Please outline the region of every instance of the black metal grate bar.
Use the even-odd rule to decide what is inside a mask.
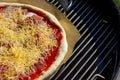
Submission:
[[[84,4],[79,10],[77,10],[77,12],[73,16],[72,13],[74,13],[74,11],[77,8],[78,5],[74,8],[73,12],[71,12],[71,15],[68,14],[67,16],[69,18],[70,17],[70,20],[72,20],[77,15],[77,13],[79,13],[85,6],[88,3]],[[83,14],[85,11],[89,9],[89,7],[86,8],[84,11],[81,12],[84,12],[82,13]],[[71,15],[72,15],[72,16]]]
[[[73,55],[72,58],[70,62],[68,63],[66,67],[64,67],[64,68],[61,73],[61,75],[63,71],[64,72],[66,69],[67,71],[67,67],[68,68],[70,64],[72,64],[73,61],[79,56],[80,52],[82,52],[84,49],[89,43],[93,38],[92,38],[86,43],[87,44],[83,46],[81,50],[77,49],[80,51],[77,53],[76,54],[73,58]],[[95,42],[90,48],[89,50],[93,49],[92,48],[95,44]],[[83,59],[84,57],[84,56],[88,55],[86,54],[88,53],[84,54]],[[88,37],[90,35],[89,33]],[[86,39],[88,38],[87,36]],[[75,53],[74,51],[73,54]],[[85,41],[84,39],[83,41]],[[93,30],[94,30],[94,29],[93,28]],[[81,45],[82,45],[82,44],[81,43]],[[80,45],[79,44],[79,46],[80,46]]]
[[[76,64],[71,70],[66,76],[66,78],[68,74],[69,75],[71,72],[71,71],[75,70],[73,69],[77,67],[77,66],[84,58],[93,47],[95,44],[95,42],[87,51],[84,55]],[[81,70],[83,67],[80,68],[80,69]],[[92,37],[90,40],[91,42]],[[77,53],[80,54],[80,52]],[[90,59],[89,57],[88,61]],[[96,33],[97,34],[99,31]],[[97,42],[99,39],[96,41]],[[75,59],[77,56],[74,58]],[[101,28],[102,28],[102,27],[101,26]],[[100,29],[99,28],[99,30],[100,30]],[[106,30],[107,30],[107,29],[106,28]],[[88,40],[88,42],[89,42],[89,41]],[[91,54],[91,56],[92,56],[92,55]],[[71,61],[71,63],[72,63],[72,62]],[[83,66],[84,66],[84,65],[83,64]]]
[[[95,54],[97,50],[95,50],[93,53],[93,54],[91,54],[89,58],[87,60],[80,68],[76,74],[76,76],[79,72],[79,70],[80,72],[83,68],[89,61],[93,56],[94,54],[95,56]],[[108,35],[103,41],[103,42],[95,49],[99,49],[101,46],[105,41],[112,32],[112,30]],[[97,61],[96,58],[94,62],[93,60],[93,62],[86,71],[85,74],[89,69],[94,63],[95,62]],[[104,34],[107,29],[103,32],[102,36]],[[100,39],[101,38],[98,38],[96,42]],[[80,62],[81,61],[78,61],[78,65]],[[87,51],[87,52],[88,53],[90,50]],[[101,36],[100,35],[100,37],[101,37]],[[99,57],[99,56],[98,55],[98,57]],[[81,60],[81,59],[80,58],[80,60]],[[83,73],[83,75],[84,75],[84,74]],[[81,75],[81,77],[82,77],[82,76]]]
[[[98,65],[98,67],[101,65],[104,60],[110,53],[116,45],[118,43],[116,42],[112,47],[110,50],[105,56],[102,60]],[[97,67],[96,67],[87,79],[87,80],[91,80],[90,79],[97,69]],[[102,70],[99,72],[102,73],[103,72],[106,67],[107,67],[108,63],[106,63],[106,64]],[[106,48],[110,45],[108,45],[104,48]],[[112,37],[112,39],[113,39],[113,38]],[[99,55],[99,57],[100,57],[100,56]],[[110,63],[110,62],[109,61],[109,63]]]
[[[57,6],[57,10],[58,9],[62,12],[64,13],[64,10],[62,6],[58,1],[54,0],[45,0],[47,1],[54,5],[56,8]]]
[[[111,56],[117,54],[112,52],[115,50],[117,43],[116,36],[112,27],[111,23],[107,22],[105,18],[101,11],[95,7],[94,6],[92,3],[89,2],[92,0],[74,0],[72,5],[70,9],[65,13],[67,13],[66,16],[75,26],[81,34],[81,36],[80,36],[73,52],[70,58],[61,69],[61,70],[52,75],[49,79],[50,80],[89,80],[95,80],[99,78],[104,78],[111,79],[106,76],[107,75],[101,74],[104,72],[108,69],[110,64],[115,61],[113,56]],[[46,0],[51,3],[55,6],[62,12],[64,12],[64,10],[60,4],[57,0]],[[114,65],[111,69],[113,68],[113,72],[114,70]]]
[[[114,46],[115,48],[116,42],[113,47],[112,45],[112,48],[110,50],[105,56],[99,63],[90,75],[90,76],[94,74],[93,73],[97,70],[97,66],[98,67],[102,64],[104,60],[109,54],[112,49],[113,51]],[[97,61],[97,58],[99,58],[103,53],[105,49],[109,46],[113,39],[115,39],[115,37],[113,37],[110,41],[109,43],[108,41],[108,43],[104,49],[98,56],[93,62]],[[81,78],[83,77],[82,75]],[[101,70],[103,70],[102,68]],[[88,79],[89,80],[89,76]],[[84,74],[83,73],[83,75],[84,75]]]
[[[67,15],[68,18],[74,11],[74,9],[76,9],[82,2],[81,0],[73,9],[73,10],[70,11]]]
[[[80,38],[82,37],[86,34],[89,29],[90,27],[91,29],[91,26],[95,23],[99,16],[93,21],[95,22],[90,23],[92,24],[88,26],[88,27],[79,38],[78,40],[82,39]],[[73,51],[74,54],[77,49],[78,51],[78,49],[84,42],[87,38],[87,37],[83,40],[82,41],[79,45],[79,46],[76,47]],[[97,25],[96,26],[100,24],[100,23],[102,20],[101,18],[101,21],[99,21]],[[95,27],[93,30],[93,31],[90,32],[93,32],[97,27]],[[89,33],[88,36],[90,36]]]

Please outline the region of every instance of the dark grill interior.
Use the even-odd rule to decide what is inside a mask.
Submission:
[[[114,30],[113,27],[114,24],[107,20],[107,19],[100,9],[96,7],[95,7],[91,0],[74,0],[72,5],[70,9],[66,12],[66,16],[75,26],[79,31],[81,34],[80,39],[79,37],[78,41],[75,46],[73,53],[68,61],[62,66],[60,70],[51,76],[48,80],[99,80],[104,79],[109,80],[113,79],[114,74],[115,76],[117,64],[118,48],[117,44],[118,42],[116,38],[116,35]],[[65,13],[63,8],[57,0],[46,0],[51,3],[56,7],[63,13]]]

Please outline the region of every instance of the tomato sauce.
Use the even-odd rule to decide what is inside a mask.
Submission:
[[[42,75],[45,70],[46,72],[55,60],[59,52],[59,50],[62,38],[63,37],[61,33],[61,29],[53,22],[46,16],[47,15],[42,12],[37,10],[29,9],[28,8],[28,12],[33,12],[40,16],[41,16],[45,19],[42,20],[45,21],[47,23],[48,27],[52,28],[54,31],[54,29],[57,30],[56,35],[58,37],[57,40],[57,44],[58,46],[53,49],[55,50],[51,50],[49,51],[51,55],[46,57],[48,58],[46,59],[45,60],[45,64],[44,65],[46,65],[46,66],[42,68],[44,69],[38,69],[40,68],[36,66],[37,65],[43,66],[43,64],[40,63],[41,62],[36,63],[36,65],[35,64],[36,67],[37,68],[35,72],[30,75],[29,75],[31,79],[32,80],[36,79],[37,78]],[[28,80],[28,78],[26,77],[24,77],[23,80]]]

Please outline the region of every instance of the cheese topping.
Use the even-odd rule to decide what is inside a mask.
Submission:
[[[48,28],[45,22],[44,24],[42,20],[39,20],[43,18],[34,13],[30,12],[25,13],[23,9],[20,8],[22,7],[15,7],[9,6],[5,8],[0,12],[0,64],[4,66],[5,65],[7,65],[8,69],[7,67],[6,70],[2,71],[3,67],[1,65],[0,68],[0,80],[3,79],[12,80],[16,79],[19,75],[20,73],[24,73],[28,70],[29,70],[31,66],[35,64],[37,62],[41,55],[45,55],[47,51],[47,55],[51,49],[55,47],[57,47],[57,38],[55,35],[55,30],[49,27]]]

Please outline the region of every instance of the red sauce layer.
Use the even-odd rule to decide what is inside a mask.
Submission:
[[[41,16],[45,19],[42,20],[47,23],[48,27],[52,28],[54,31],[54,29],[57,30],[56,35],[58,37],[57,40],[57,44],[58,46],[54,48],[54,49],[49,51],[49,53],[52,55],[47,56],[46,60],[45,58],[45,62],[44,66],[41,62],[42,61],[37,61],[39,62],[33,65],[36,67],[36,71],[30,75],[28,76],[32,79],[30,80],[33,80],[37,78],[43,74],[43,72],[47,71],[51,65],[52,65],[59,53],[59,50],[62,38],[63,37],[61,33],[61,29],[53,22],[47,17],[47,15],[42,12],[38,10],[28,9],[29,12],[33,12],[40,16]],[[23,80],[28,80],[28,77],[24,77]],[[44,67],[41,67],[42,66]]]

